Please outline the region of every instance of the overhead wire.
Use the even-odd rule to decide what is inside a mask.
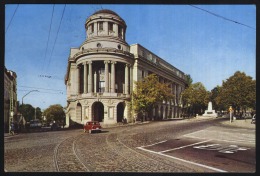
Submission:
[[[19,4],[18,4],[14,12],[8,25],[7,26],[7,30],[6,28],[5,34],[6,34],[8,30],[13,19],[19,6]]]
[[[24,86],[17,86],[20,87],[31,88],[38,89],[47,90],[58,91],[62,91],[64,90],[52,89],[40,88],[36,87]]]
[[[54,44],[51,52],[51,57],[50,55],[49,61],[47,65],[47,69],[48,68],[50,63],[53,52],[55,47],[59,32],[62,21],[64,14],[66,6],[66,5],[65,3],[63,10],[61,19],[59,25],[58,30],[56,35]]]
[[[52,25],[53,16],[54,12],[54,8],[55,4],[54,3],[52,10],[51,22],[50,25],[48,37],[46,49],[45,51],[44,62],[45,63],[47,51],[49,43],[50,34]],[[44,63],[43,66],[44,67]],[[43,68],[43,69],[44,69],[45,68]]]
[[[221,18],[228,21],[241,25],[242,25],[249,28],[256,30],[256,29],[248,25],[241,23],[225,17],[209,11],[199,7],[189,4],[191,7],[195,8],[210,14],[219,18]]]

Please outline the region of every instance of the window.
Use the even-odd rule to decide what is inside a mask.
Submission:
[[[91,33],[94,32],[94,24],[92,24],[94,23],[90,24],[89,29]]]
[[[120,26],[118,26],[118,36],[121,37],[122,37],[122,27]]]
[[[105,90],[105,82],[103,81],[99,81],[99,90],[97,90],[101,93],[103,93]]]
[[[100,74],[105,74],[105,68],[100,68],[99,73]]]
[[[103,22],[99,22],[99,30],[103,30]]]
[[[109,31],[113,31],[113,23],[112,22],[108,22],[108,29]]]

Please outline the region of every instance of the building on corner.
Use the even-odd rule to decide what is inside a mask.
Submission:
[[[14,71],[8,70],[5,67],[4,72],[4,130],[5,132],[9,132],[9,125],[12,120],[13,122],[15,117],[16,119],[17,113],[17,104],[18,106],[17,99],[17,80],[16,82],[17,77],[16,73]]]
[[[158,75],[161,82],[167,82],[171,83],[172,92],[175,96],[175,100],[168,102],[158,103],[158,106],[151,112],[147,115],[147,120],[156,120],[179,117],[181,112],[181,99],[180,94],[184,89],[187,84],[185,74],[181,71],[165,61],[158,56],[139,44],[130,45],[125,41],[127,25],[124,20],[116,13],[110,10],[103,9],[96,12],[89,17],[86,21],[85,26],[87,38],[78,48],[71,48],[68,60],[67,71],[65,77],[65,83],[67,91],[66,124],[72,125],[76,123],[81,123],[87,120],[93,120],[101,122],[103,124],[115,124],[122,121],[123,118],[126,118],[128,122],[133,122],[136,117],[130,108],[131,94],[134,88],[134,82],[139,80],[152,73]]]

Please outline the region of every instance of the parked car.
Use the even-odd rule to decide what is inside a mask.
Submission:
[[[101,128],[102,128],[99,122],[95,121],[89,121],[85,123],[83,128],[84,132],[89,131],[87,132],[92,133],[92,131],[95,132],[93,131],[97,132],[101,132]]]
[[[60,130],[61,128],[61,126],[57,123],[54,121],[54,122],[50,124],[51,130]]]
[[[30,120],[29,127],[32,128],[41,128],[42,126],[42,124],[40,120],[38,119],[34,119],[36,120]]]

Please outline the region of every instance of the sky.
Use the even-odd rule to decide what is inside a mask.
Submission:
[[[218,85],[221,86],[223,81],[227,79],[237,71],[245,72],[249,76],[256,79],[256,6],[250,5],[138,5],[72,4],[28,4],[5,4],[5,67],[17,73],[17,94],[18,101],[31,105],[35,107],[39,107],[43,110],[54,104],[60,104],[65,108],[67,104],[66,99],[66,87],[64,82],[70,49],[78,47],[85,41],[87,37],[84,25],[87,18],[97,10],[105,9],[109,9],[117,13],[120,17],[124,19],[127,25],[126,36],[126,41],[129,45],[138,43],[177,68],[185,73],[190,75],[194,83],[201,82],[209,92]]]

